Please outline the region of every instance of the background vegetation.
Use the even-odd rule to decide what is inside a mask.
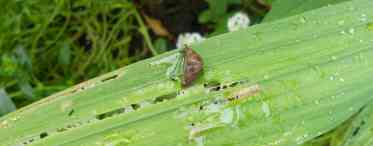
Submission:
[[[0,93],[3,113],[15,110],[14,103],[21,107],[51,92],[61,90],[75,83],[150,56],[154,57],[94,78],[5,116],[0,119],[0,145],[161,145],[261,145],[286,146],[290,145],[313,146],[367,146],[372,144],[372,98],[371,75],[373,70],[370,66],[373,56],[372,46],[373,16],[371,10],[373,2],[369,0],[288,0],[274,1],[272,6],[258,0],[192,1],[181,1],[176,2],[172,1],[147,1],[83,1],[79,3],[64,1],[54,1],[40,6],[53,8],[40,10],[30,3],[28,7],[21,7],[31,2],[3,2],[7,9],[4,13],[11,19],[22,13],[22,19],[3,25],[5,49],[1,59],[3,82],[2,89]],[[172,63],[176,51],[163,52],[175,48],[176,37],[184,32],[198,32],[207,37],[218,35],[192,46],[204,59],[204,72],[192,87],[180,91],[176,84],[167,77],[166,71]],[[221,34],[227,32],[226,24],[229,17],[237,11],[243,11],[249,14],[254,27],[237,32]],[[37,20],[29,19],[30,14],[36,14]],[[77,22],[77,28],[70,28]],[[126,55],[119,57],[120,51]],[[60,38],[64,45],[59,46]],[[15,31],[19,24],[20,31]],[[68,12],[62,11],[64,7]]]
[[[241,10],[248,12],[252,17],[253,21],[259,21],[269,9],[262,4],[252,0],[225,0],[221,1],[209,0],[193,0],[191,6],[187,0],[174,1],[170,0],[162,1],[129,1],[107,0],[103,1],[97,0],[25,0],[13,1],[1,0],[0,31],[0,86],[1,96],[4,100],[4,105],[9,105],[7,110],[12,110],[13,103],[18,108],[24,106],[56,92],[93,77],[116,69],[145,58],[150,57],[175,48],[176,37],[182,32],[199,32],[206,36],[216,35],[227,32],[226,23],[227,19],[234,12]],[[13,102],[11,102],[5,98],[10,98]],[[3,111],[6,113],[7,107]]]

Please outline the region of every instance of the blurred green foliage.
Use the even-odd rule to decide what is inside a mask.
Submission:
[[[1,116],[8,113],[16,110],[16,108],[14,104],[6,93],[5,90],[0,88],[0,116]]]
[[[23,0],[11,1],[1,0],[0,19],[2,22],[0,24],[0,88],[4,88],[8,94],[15,102],[18,107],[28,104],[36,100],[80,82],[149,56],[152,52],[148,50],[152,48],[150,41],[142,38],[149,38],[147,31],[135,6],[132,2],[124,0],[107,0],[103,1],[95,0]]]
[[[266,14],[268,10],[267,10],[266,6],[270,6],[271,1],[265,0],[267,1],[261,0],[218,0],[220,1],[214,0],[205,0],[208,4],[208,9],[207,9],[199,15],[199,19],[198,19],[200,23],[205,25],[214,31],[212,31],[208,34],[209,37],[221,34],[228,32],[227,23],[229,18],[237,12],[242,11],[249,14],[250,19],[252,24],[260,23],[263,18],[264,14]]]
[[[170,40],[159,37],[150,36],[147,28],[134,1],[126,0],[107,0],[103,1],[97,0],[20,0],[14,1],[0,0],[1,9],[0,10],[0,51],[0,87],[8,97],[10,97],[17,107],[21,107],[83,81],[153,55],[170,50]],[[208,36],[212,36],[228,32],[226,25],[229,17],[238,11],[244,11],[250,14],[252,21],[258,22],[262,19],[262,15],[254,10],[258,5],[256,0],[206,0],[208,7],[205,11],[199,14],[199,24],[209,28],[207,32]],[[254,6],[247,9],[245,5]]]

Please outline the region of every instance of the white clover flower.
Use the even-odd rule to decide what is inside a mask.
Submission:
[[[205,38],[198,33],[196,32],[192,32],[194,33],[188,33],[180,34],[177,39],[177,43],[176,44],[177,48],[183,48],[185,44],[186,45],[190,45],[194,43],[197,43],[203,41]]]
[[[227,25],[228,29],[230,32],[235,31],[246,28],[250,25],[250,20],[249,18],[245,13],[241,12],[237,12],[237,13],[233,15],[233,16],[228,19]]]

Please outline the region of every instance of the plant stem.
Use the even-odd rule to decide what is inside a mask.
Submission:
[[[153,55],[154,56],[158,55],[159,54],[155,49],[153,46],[153,45],[150,38],[149,34],[147,30],[147,28],[142,20],[140,15],[138,11],[137,10],[136,8],[135,11],[135,16],[139,24],[139,28],[138,29],[140,33],[144,36],[144,39],[146,43]]]

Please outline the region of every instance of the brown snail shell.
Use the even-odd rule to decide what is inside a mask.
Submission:
[[[201,56],[198,54],[191,48],[187,46],[186,45],[183,51],[184,51],[184,63],[183,78],[182,83],[183,87],[185,87],[190,86],[195,79],[197,79],[197,78],[199,74],[203,69],[203,62]]]

